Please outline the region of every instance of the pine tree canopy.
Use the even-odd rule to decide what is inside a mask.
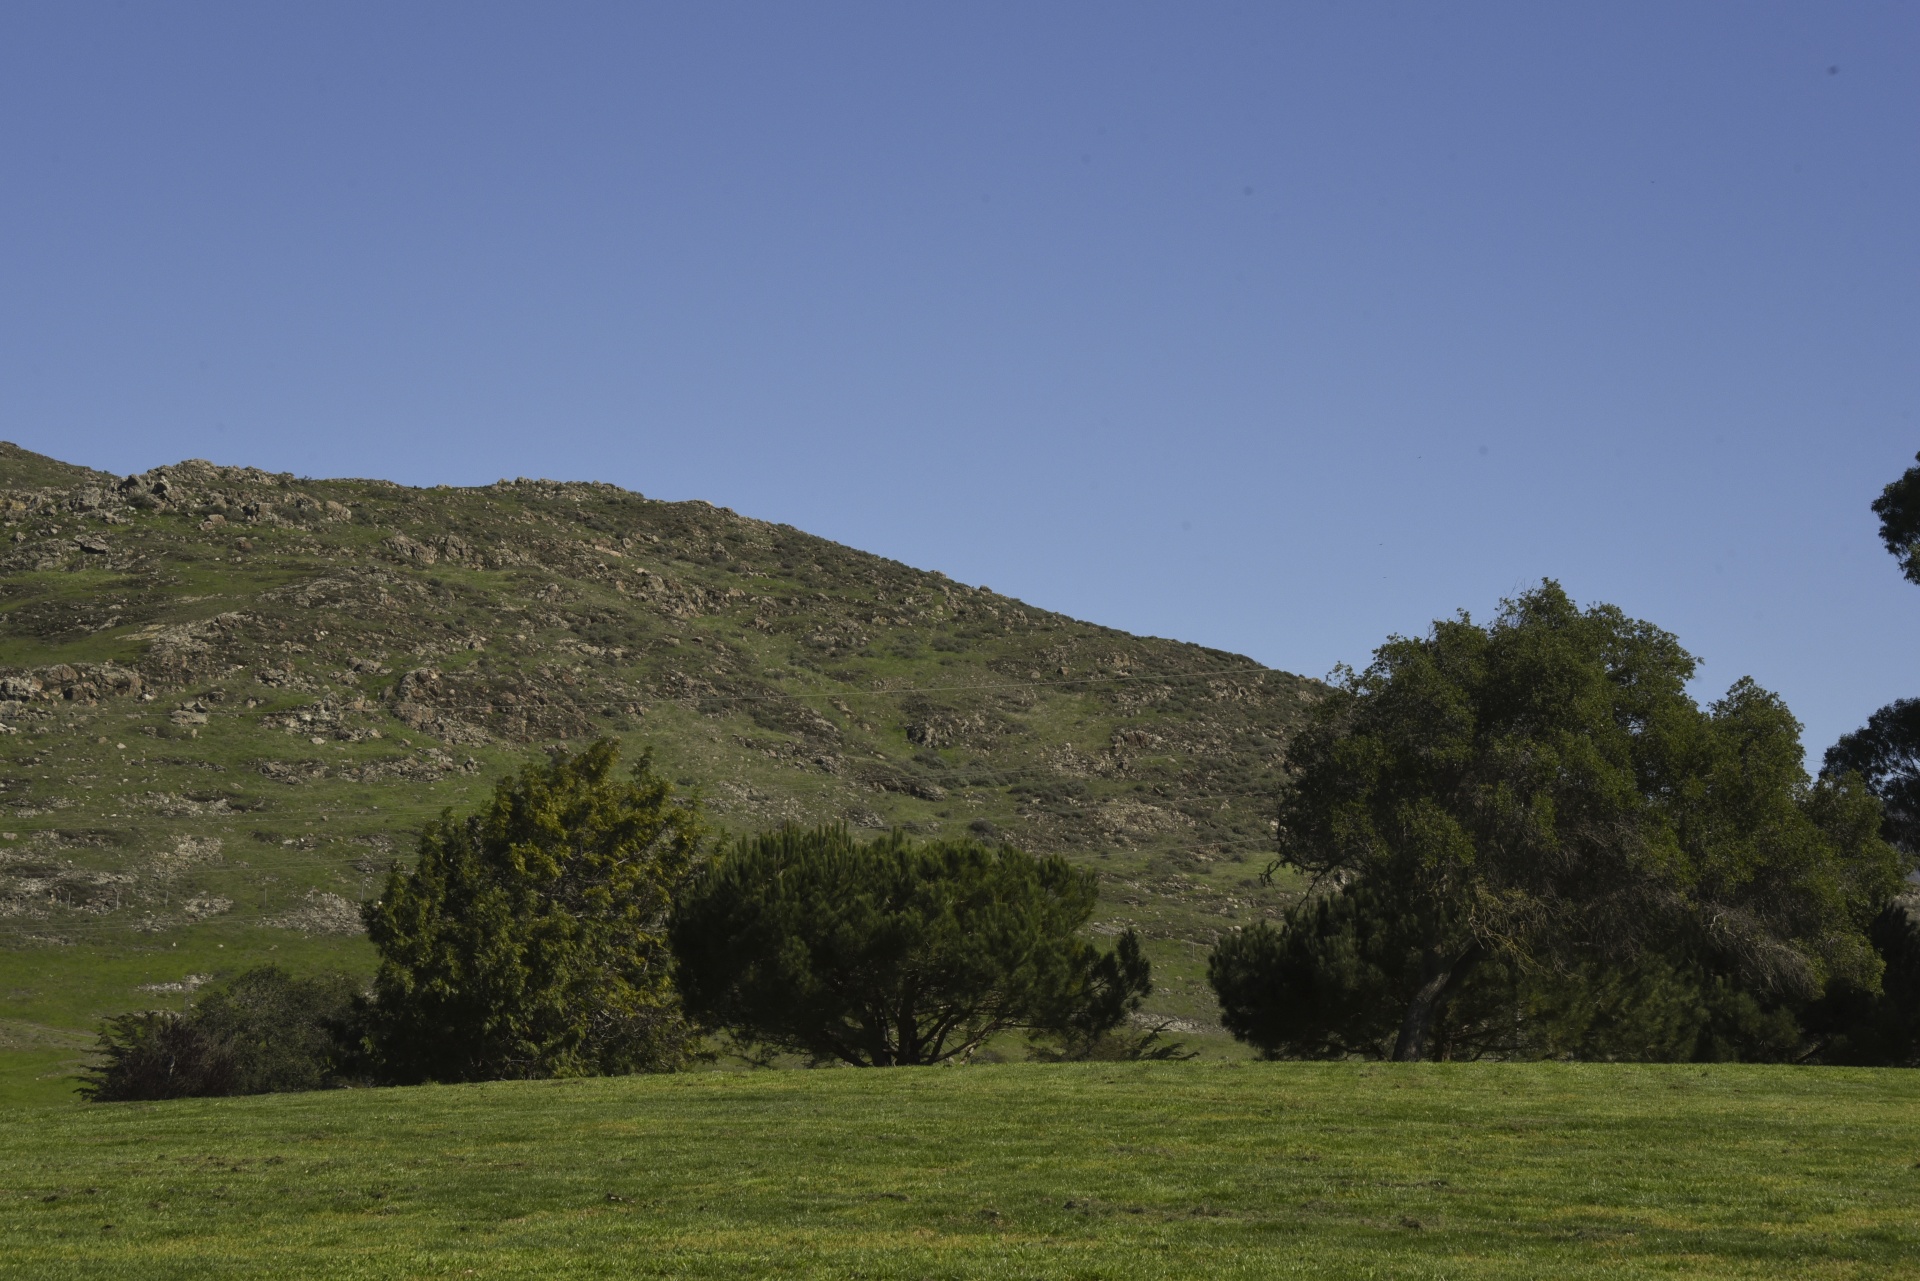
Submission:
[[[1130,931],[1106,954],[1078,935],[1096,903],[1095,878],[1056,857],[1037,858],[1009,846],[994,848],[971,841],[914,842],[899,832],[862,844],[840,827],[788,828],[742,842],[708,868],[679,906],[672,931],[679,979],[689,1013],[707,1024],[729,1028],[744,1040],[858,1066],[896,1066],[964,1060],[994,1033],[1015,1027],[1089,1041],[1118,1026],[1150,990],[1148,965]]]

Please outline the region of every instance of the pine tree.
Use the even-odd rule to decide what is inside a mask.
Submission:
[[[1151,989],[1149,965],[1130,931],[1106,954],[1079,936],[1097,900],[1095,878],[1056,857],[1036,858],[1009,846],[993,848],[971,841],[914,842],[898,832],[863,844],[838,827],[788,828],[743,842],[713,865],[683,899],[672,927],[679,979],[689,1011],[709,1025],[728,1028],[745,1041],[866,1067],[963,1061],[996,1032],[1018,1028],[1050,1035],[1073,1045],[1090,1046],[1125,1021]]]

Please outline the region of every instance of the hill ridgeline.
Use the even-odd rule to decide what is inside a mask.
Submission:
[[[1229,653],[1107,629],[702,502],[662,502],[606,484],[516,480],[478,488],[410,488],[375,480],[315,480],[193,461],[121,478],[0,445],[0,943],[21,980],[0,985],[0,1048],[56,1054],[101,1013],[163,1002],[211,973],[270,956],[298,964],[369,965],[355,905],[428,816],[475,802],[496,777],[544,747],[612,735],[702,791],[718,822],[737,832],[789,821],[1003,839],[1095,866],[1104,886],[1097,930],[1138,926],[1156,954],[1162,1012],[1204,1024],[1213,1014],[1198,968],[1219,931],[1279,911],[1287,890],[1262,883],[1281,750],[1320,686]]]

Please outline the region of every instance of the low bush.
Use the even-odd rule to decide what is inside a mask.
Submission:
[[[321,1089],[362,1077],[360,1049],[362,1003],[353,980],[341,973],[300,979],[275,966],[253,969],[210,991],[188,1012],[147,1011],[123,1014],[106,1021],[99,1048],[101,1059],[80,1088],[95,1102],[237,1095]]]

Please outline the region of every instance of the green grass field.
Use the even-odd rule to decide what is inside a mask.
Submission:
[[[1684,1066],[1187,1064],[688,1074],[672,1077],[372,1091],[12,1112],[0,1137],[0,1276],[25,1278],[735,1276],[1887,1277],[1920,1275],[1920,1074],[1896,1071]]]

